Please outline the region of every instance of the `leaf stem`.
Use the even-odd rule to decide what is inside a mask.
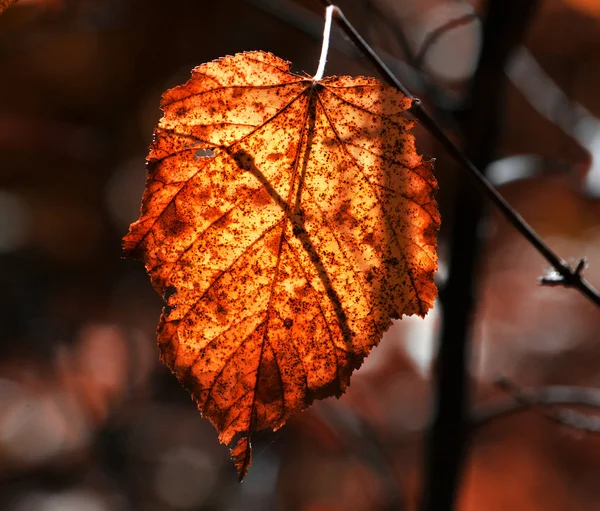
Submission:
[[[339,8],[333,5],[327,5],[325,12],[325,24],[323,34],[323,39],[321,52],[318,67],[313,79],[316,82],[322,79],[324,74],[329,47],[331,29],[333,13]]]
[[[423,125],[442,145],[446,150],[462,167],[468,171],[484,194],[497,206],[506,219],[556,270],[564,278],[564,287],[573,287],[600,308],[600,294],[585,278],[554,252],[528,223],[510,205],[486,178],[483,174],[452,141],[437,122],[425,109],[418,98],[412,95],[400,81],[391,71],[346,18],[340,9],[327,0],[322,0],[327,6],[327,12],[332,12],[338,24],[346,34],[380,73],[389,84],[414,101],[411,111]]]

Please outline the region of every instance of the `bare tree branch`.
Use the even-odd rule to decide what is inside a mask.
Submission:
[[[323,26],[323,17],[315,14],[307,8],[289,0],[244,0],[248,3],[302,31],[316,40],[321,41]],[[397,75],[414,90],[422,92],[421,74],[405,62],[384,51],[378,50],[378,54],[392,72]],[[358,58],[362,57],[363,53],[350,41],[344,37],[332,37],[331,46],[344,54]]]
[[[497,380],[498,385],[510,395],[509,400],[505,397],[498,397],[477,406],[471,415],[470,426],[473,431],[485,426],[496,420],[521,412],[543,408],[559,406],[577,406],[600,409],[600,389],[568,386],[551,386],[538,388],[522,389],[505,378]],[[547,418],[562,425],[593,433],[600,433],[600,418],[587,415],[574,410],[564,409],[552,411],[542,410],[542,415]]]
[[[548,270],[546,274],[538,279],[538,282],[543,286],[548,286],[552,287],[556,286],[569,287],[569,283],[565,280],[564,276],[557,272],[555,268],[551,266]],[[587,258],[583,258],[578,261],[576,266],[573,271],[575,276],[581,279],[581,274],[584,269],[587,268]]]
[[[580,124],[599,123],[592,114],[578,103],[568,98],[552,80],[547,76],[525,47],[521,46],[515,50],[505,70],[510,80],[525,96],[534,109],[561,129],[583,147],[589,147],[589,130],[576,130]],[[419,72],[415,65],[416,59],[411,48],[407,47],[407,40],[401,27],[394,23],[390,13],[384,12],[377,3],[368,3],[378,22],[385,24],[395,35],[398,43],[405,51],[406,63],[381,50],[376,50],[389,69],[405,83],[408,89],[420,95],[427,103],[439,124],[449,131],[457,132],[454,112],[456,107],[463,102],[462,97],[458,97]],[[244,0],[248,3],[302,31],[316,40],[320,39],[322,30],[322,18],[305,7],[290,0]],[[363,55],[347,38],[333,37],[331,44],[335,49],[347,55]],[[427,38],[433,38],[433,32]],[[559,104],[564,108],[557,108]]]
[[[441,36],[450,31],[478,19],[477,15],[473,12],[457,18],[450,20],[434,30],[428,33],[420,48],[414,60],[414,67],[419,70],[422,70],[428,51],[437,43]]]
[[[378,21],[388,28],[393,35],[396,42],[402,50],[406,61],[410,67],[409,67],[416,77],[414,82],[418,84],[418,89],[415,89],[408,84],[408,88],[419,91],[423,99],[428,102],[429,107],[432,111],[438,123],[453,132],[458,132],[457,122],[453,113],[449,108],[442,108],[439,103],[444,103],[443,99],[444,95],[444,88],[442,87],[423,73],[420,65],[402,26],[400,21],[396,20],[392,12],[386,12],[379,4],[373,3],[373,11],[376,16]]]
[[[549,262],[564,279],[564,287],[573,287],[595,304],[600,307],[600,294],[581,274],[576,272],[568,263],[554,252],[528,223],[510,205],[466,155],[452,141],[437,122],[425,109],[419,100],[409,92],[405,86],[391,71],[345,17],[340,9],[336,7],[335,18],[346,34],[371,62],[389,84],[414,100],[412,111],[415,116],[442,145],[451,156],[466,170],[490,201],[496,205],[509,223]],[[328,0],[320,0],[326,5],[334,5]]]

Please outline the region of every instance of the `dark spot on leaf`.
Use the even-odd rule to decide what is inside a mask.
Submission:
[[[289,329],[291,328],[293,324],[293,320],[289,318],[287,318],[284,320],[284,324],[285,328]]]
[[[288,149],[286,152],[285,157],[290,160],[294,158],[297,154],[297,150],[298,144],[294,142],[288,144]]]
[[[211,197],[212,196],[212,192],[210,188],[206,187],[204,188],[199,188],[196,192],[196,198],[200,201],[205,201]]]
[[[368,245],[373,245],[375,241],[375,238],[373,232],[369,232],[364,236],[362,242]]]
[[[175,202],[173,202],[166,207],[163,213],[159,219],[160,224],[162,224],[164,230],[171,235],[176,236],[184,229],[186,224],[177,212],[177,208]]]
[[[267,160],[270,161],[276,161],[280,160],[285,156],[281,153],[275,152],[277,153],[271,153],[267,156]]]
[[[396,257],[391,257],[393,258],[388,258],[384,260],[385,263],[389,265],[396,266],[400,263],[399,259]]]
[[[336,223],[341,225],[345,225],[351,228],[356,227],[359,223],[352,213],[352,209],[350,201],[343,201],[340,205],[336,211],[333,218]]]
[[[276,237],[272,238],[266,242],[266,246],[273,254],[277,254],[279,251],[280,243],[280,239]]]
[[[275,360],[270,357],[265,357],[262,361],[260,369],[259,379],[257,391],[258,396],[263,403],[267,404],[275,402],[280,400],[281,388],[279,378],[279,369]]]

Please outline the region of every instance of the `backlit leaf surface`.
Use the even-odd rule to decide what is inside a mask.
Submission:
[[[315,399],[344,393],[351,375],[391,323],[391,319],[414,314],[425,315],[438,293],[432,280],[437,267],[436,242],[439,216],[434,196],[437,185],[430,166],[416,154],[411,129],[414,123],[405,116],[412,100],[371,78],[329,77],[315,83],[310,77],[290,74],[289,63],[261,51],[226,57],[197,67],[188,83],[165,92],[162,99],[163,111],[148,158],[148,179],[140,217],[123,241],[127,254],[144,259],[153,284],[166,301],[157,332],[162,359],[191,393],[201,411],[218,429],[220,442],[232,445],[232,456],[242,478],[251,462],[250,434],[256,430],[281,427],[291,414],[304,409]]]

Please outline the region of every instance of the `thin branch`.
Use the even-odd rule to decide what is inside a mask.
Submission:
[[[470,426],[473,431],[486,426],[496,420],[518,413],[542,407],[567,406],[577,406],[600,409],[600,389],[566,386],[551,386],[539,388],[522,389],[503,377],[498,383],[512,398],[508,400],[504,397],[498,397],[477,406],[471,415]],[[562,425],[589,432],[600,433],[600,419],[596,417],[591,417],[573,410],[563,410],[552,412],[543,411],[542,415],[547,418]]]
[[[478,16],[473,12],[454,19],[452,19],[428,33],[425,39],[421,45],[417,54],[414,60],[414,67],[419,70],[423,69],[424,62],[428,52],[438,41],[442,35],[454,29],[478,19]]]
[[[600,294],[581,274],[576,272],[570,265],[553,251],[523,218],[519,213],[514,210],[504,198],[485,177],[482,173],[451,140],[437,122],[429,114],[418,99],[414,97],[390,70],[350,23],[339,8],[335,6],[334,13],[335,19],[345,33],[371,62],[389,84],[397,89],[414,101],[411,111],[423,125],[442,145],[446,150],[462,167],[468,171],[484,194],[497,206],[506,219],[556,270],[564,279],[564,287],[573,287],[595,304],[600,308]],[[320,0],[327,5],[334,5],[328,0]]]
[[[417,74],[418,80],[418,88],[412,87],[406,87],[419,91],[422,97],[428,104],[438,122],[451,132],[458,132],[457,121],[451,109],[440,107],[440,100],[443,96],[443,89],[436,81],[425,75],[422,71],[415,54],[399,20],[395,20],[393,13],[384,11],[380,5],[374,5],[373,11],[379,22],[388,28],[395,38],[404,55],[406,61],[412,70]]]
[[[560,286],[565,287],[565,280],[563,276],[558,273],[554,267],[552,267],[547,270],[546,274],[538,279],[539,284],[543,286],[547,286],[551,287]],[[587,258],[581,258],[578,262],[574,270],[574,275],[581,276],[582,271],[587,268]]]
[[[299,4],[290,0],[244,0],[249,4],[300,30],[316,40],[321,40],[323,30],[322,17]],[[378,50],[380,56],[390,69],[414,90],[422,92],[421,74],[402,60],[382,50]],[[359,59],[363,54],[355,45],[344,37],[333,37],[329,46],[344,54]],[[457,103],[453,96],[447,95],[440,99],[448,104]],[[336,25],[335,29],[339,30]]]
[[[456,109],[462,108],[463,102],[462,96],[437,84],[415,68],[411,66],[411,59],[402,60],[391,54],[381,49],[376,49],[379,56],[390,70],[406,84],[407,88],[420,95],[427,103],[435,117],[442,126],[450,132],[457,132],[457,124],[454,113]],[[322,17],[303,6],[290,0],[244,0],[249,4],[271,15],[317,40],[321,40],[322,32]],[[359,59],[363,57],[362,52],[346,37],[333,37],[330,42],[330,47],[346,55]],[[390,19],[386,18],[381,10],[371,4],[374,13],[380,22],[392,27]],[[396,27],[394,34],[399,42],[407,40],[403,32]],[[335,30],[342,31],[335,25]]]
[[[506,68],[506,72],[510,80],[525,96],[534,109],[551,122],[555,124],[579,144],[589,149],[589,131],[581,133],[573,131],[575,125],[597,121],[584,107],[566,96],[548,77],[525,48],[521,45],[514,52]],[[381,9],[381,5],[368,3],[379,22],[390,28],[402,49],[406,59],[405,62],[380,49],[376,49],[377,53],[395,75],[407,84],[407,88],[420,95],[438,122],[448,131],[454,133],[458,132],[454,113],[463,103],[462,97],[457,97],[425,76],[414,66],[415,58],[401,27],[395,26],[391,15]],[[244,0],[249,4],[271,15],[317,40],[322,37],[322,17],[292,0]],[[342,37],[334,37],[331,41],[330,46],[348,56],[362,55],[353,43]],[[557,103],[569,105],[569,114],[563,118],[556,115],[554,107]],[[544,94],[538,94],[543,88]]]

